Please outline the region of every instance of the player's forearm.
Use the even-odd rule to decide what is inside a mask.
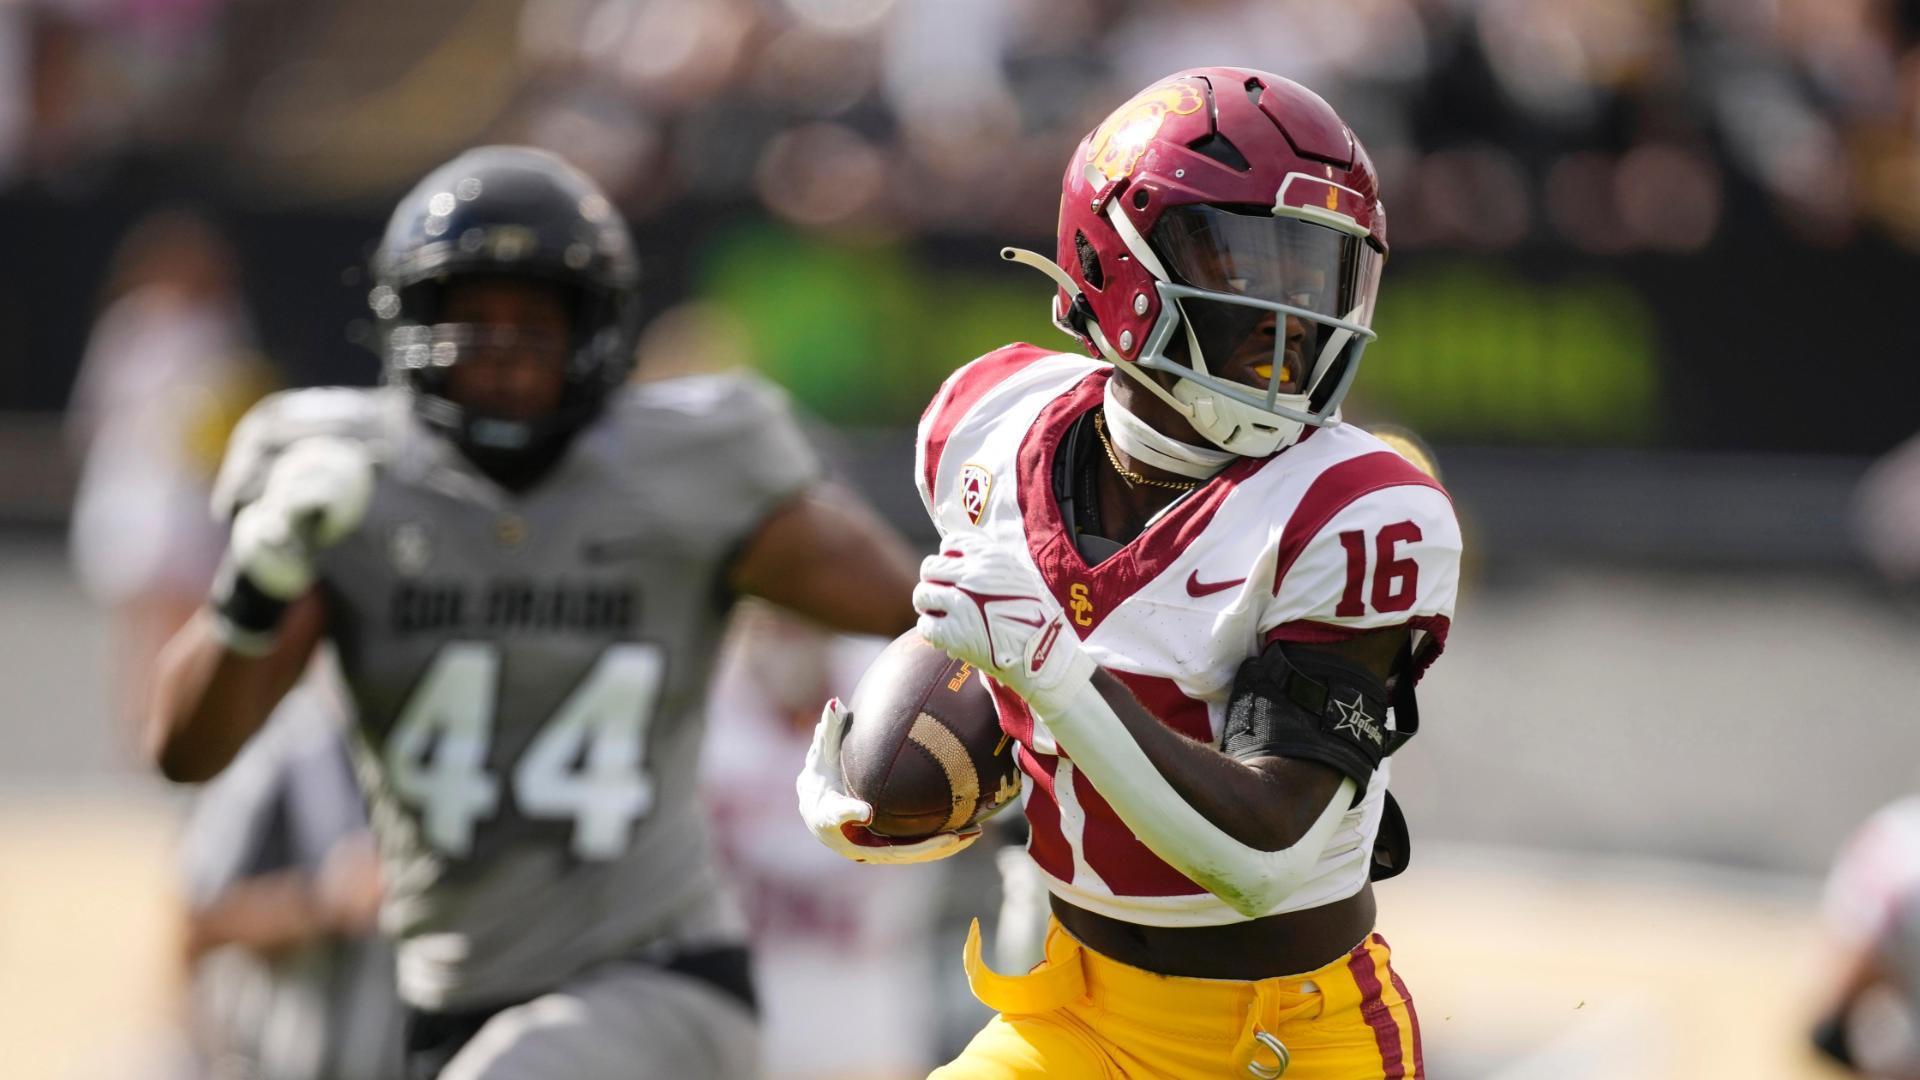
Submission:
[[[901,536],[850,493],[825,485],[798,498],[772,514],[730,570],[730,583],[735,591],[765,599],[842,632],[894,636],[911,627],[916,617],[910,598],[916,579],[913,556]]]
[[[1171,782],[1133,734],[1146,733],[1149,745],[1160,745],[1136,714],[1130,726],[1113,707],[1108,680],[1096,674],[1095,680],[1075,679],[1029,702],[1080,771],[1090,779],[1119,817],[1149,850],[1249,918],[1264,915],[1306,881],[1347,808],[1355,788],[1343,777],[1304,833],[1288,845],[1271,851],[1248,843],[1207,816]],[[1232,773],[1189,770],[1183,765],[1175,767],[1190,788],[1211,777],[1231,784]],[[1211,750],[1194,743],[1195,750]]]
[[[280,641],[270,653],[255,658],[231,650],[218,634],[212,613],[203,610],[188,621],[162,651],[158,664],[146,731],[147,752],[164,776],[176,782],[199,782],[211,778],[226,766],[261,725],[300,674],[318,638],[322,616],[317,595],[292,604],[282,624]]]
[[[147,733],[149,755],[166,778],[178,782],[206,781],[225,767],[272,707],[265,699],[260,660],[232,653],[213,631],[210,618],[203,612],[189,621],[166,647],[160,659]]]
[[[901,582],[885,571],[866,572],[850,561],[823,564],[811,572],[801,571],[777,586],[754,590],[752,594],[805,616],[833,630],[846,633],[893,637],[912,627],[915,616],[910,604],[911,580]]]
[[[1319,764],[1271,758],[1252,763],[1233,759],[1209,745],[1186,737],[1153,717],[1114,676],[1101,670],[1094,677],[1094,686],[1168,785],[1201,815],[1236,841],[1262,851],[1278,851],[1295,845],[1311,828],[1342,779],[1338,773]]]

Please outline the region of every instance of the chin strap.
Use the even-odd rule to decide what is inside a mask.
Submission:
[[[1216,448],[1195,446],[1169,437],[1141,420],[1117,401],[1113,382],[1109,381],[1105,389],[1103,405],[1113,444],[1136,462],[1193,479],[1206,479],[1234,460],[1237,455]]]

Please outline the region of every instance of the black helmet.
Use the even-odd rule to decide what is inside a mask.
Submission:
[[[528,147],[488,146],[467,151],[429,174],[397,205],[373,260],[370,304],[384,331],[387,380],[413,388],[420,414],[470,450],[495,458],[552,450],[596,414],[609,392],[630,374],[638,327],[637,262],[625,221],[591,180],[553,154]],[[507,421],[469,415],[445,395],[446,370],[460,358],[461,338],[439,324],[445,283],[462,274],[523,277],[555,283],[569,291],[573,317],[565,390],[556,413],[535,421]]]

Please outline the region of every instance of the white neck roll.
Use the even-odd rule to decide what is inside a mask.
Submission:
[[[1105,389],[1104,408],[1107,425],[1113,445],[1135,462],[1193,479],[1207,479],[1238,456],[1223,450],[1196,446],[1173,439],[1147,424],[1117,402],[1114,391],[1114,380],[1109,379]]]

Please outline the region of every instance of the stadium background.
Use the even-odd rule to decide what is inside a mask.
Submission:
[[[922,541],[908,476],[911,421],[946,370],[1007,339],[1056,344],[1040,279],[994,258],[1009,241],[1047,249],[1061,163],[1077,137],[1136,87],[1184,65],[1233,62],[1283,72],[1319,90],[1361,134],[1382,174],[1394,251],[1352,417],[1411,426],[1434,444],[1464,521],[1472,560],[1448,657],[1428,682],[1429,724],[1395,771],[1418,842],[1413,873],[1381,888],[1382,922],[1419,997],[1432,1075],[1447,1077],[1822,1077],[1802,1038],[1823,985],[1817,880],[1858,821],[1920,780],[1914,581],[1920,558],[1919,479],[1872,463],[1914,433],[1920,324],[1908,316],[1920,236],[1920,5],[1882,0],[1228,0],[1157,4],[1094,0],[340,0],[17,0],[0,11],[0,711],[0,1040],[23,1077],[148,1076],[173,1006],[173,831],[184,801],[131,762],[114,627],[75,584],[64,542],[77,470],[62,418],[123,237],[154,209],[190,203],[228,236],[263,368],[284,384],[374,381],[361,264],[392,200],[431,164],[476,141],[528,141],[566,153],[617,194],[643,252],[653,369],[750,363],[789,387],[844,474]],[[966,870],[949,906],[989,905],[990,870]],[[956,962],[929,996],[953,998]]]

